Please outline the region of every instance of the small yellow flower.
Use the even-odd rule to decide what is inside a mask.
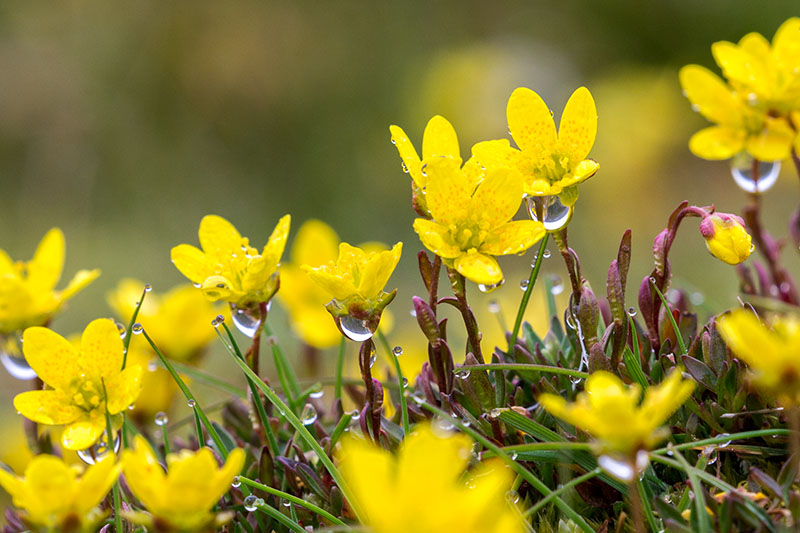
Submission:
[[[681,379],[681,372],[675,371],[659,384],[648,388],[640,405],[641,389],[637,384],[627,387],[616,375],[603,371],[596,371],[587,379],[584,392],[578,394],[575,402],[568,404],[563,397],[552,394],[542,394],[538,401],[550,414],[586,431],[597,439],[601,453],[615,453],[627,458],[633,458],[637,451],[650,449],[669,434],[668,430],[661,427],[668,419],[686,400],[694,389],[694,382]]]
[[[800,332],[800,318],[793,316],[775,317],[769,329],[753,313],[743,310],[737,310],[729,314],[721,316],[716,320],[720,333],[734,354],[748,365],[752,373],[754,384],[768,394],[775,396],[779,403],[789,407],[800,405]]]
[[[363,322],[365,328],[372,332],[377,329],[382,310],[395,298],[396,289],[388,293],[383,290],[401,257],[402,243],[398,242],[391,250],[383,251],[365,250],[343,242],[339,244],[339,253],[335,262],[331,261],[317,267],[306,265],[301,267],[313,281],[334,298],[326,306],[342,330],[339,319],[349,317]]]
[[[248,309],[270,300],[278,288],[278,266],[288,235],[291,215],[286,215],[280,219],[261,253],[251,247],[247,238],[243,238],[232,224],[223,218],[215,215],[207,215],[200,221],[199,238],[202,250],[187,244],[178,245],[171,250],[171,260],[181,273],[201,288],[208,299],[212,301],[222,300],[234,304],[241,309]]]
[[[104,499],[119,475],[121,466],[116,463],[114,455],[110,455],[90,466],[81,475],[81,466],[69,466],[60,458],[50,455],[39,455],[34,458],[26,468],[24,477],[18,477],[4,469],[0,469],[0,484],[11,496],[15,506],[24,510],[21,516],[26,523],[34,527],[36,531],[54,532],[59,531],[90,532],[96,531],[99,523],[107,513],[98,508],[99,503]]]
[[[106,410],[112,417],[112,421],[117,427],[121,422],[121,415],[138,397],[141,386],[141,366],[131,365],[122,370],[123,356],[123,344],[116,324],[111,319],[97,319],[90,323],[83,332],[79,351],[67,340],[51,330],[41,327],[27,328],[23,335],[24,356],[31,367],[49,388],[21,393],[14,398],[14,407],[24,416],[38,423],[49,425],[66,425],[61,438],[62,447],[73,450],[86,449],[93,445],[106,429]]]
[[[141,436],[137,435],[132,449],[126,449],[121,456],[125,481],[134,495],[151,514],[133,513],[129,518],[160,531],[180,531],[185,532],[214,531],[215,516],[210,510],[230,488],[233,478],[240,473],[244,464],[245,452],[238,448],[231,451],[224,465],[220,467],[211,450],[205,447],[195,452],[184,450],[167,456],[168,472],[165,473],[148,442]]]
[[[460,434],[439,436],[426,424],[418,426],[403,442],[396,457],[371,443],[351,437],[344,440],[338,457],[342,474],[353,490],[360,509],[370,530],[376,533],[435,532],[492,533],[524,531],[524,527],[518,513],[511,508],[505,496],[512,484],[512,474],[498,461],[491,461],[481,464],[465,477],[463,473],[470,459],[473,443],[467,436]]]
[[[762,161],[772,161],[781,160],[789,156],[795,135],[787,118],[771,116],[757,106],[752,106],[739,94],[728,86],[716,75],[704,67],[697,65],[687,65],[681,69],[679,76],[683,90],[695,109],[705,118],[716,125],[701,130],[693,135],[689,143],[689,148],[696,156],[711,160],[727,159],[745,150],[756,159]]]
[[[433,220],[417,218],[414,223],[414,228],[425,246],[443,259],[445,264],[454,268],[468,279],[480,284],[496,285],[504,278],[495,256],[522,253],[545,236],[544,226],[540,222],[528,220],[510,221],[518,210],[522,199],[522,182],[519,175],[504,167],[492,169],[478,185],[467,167],[460,168],[455,160],[437,157],[426,164],[428,181],[426,192],[427,201]]]
[[[66,288],[60,291],[55,290],[63,269],[65,250],[65,240],[62,231],[54,227],[42,238],[32,259],[26,262],[20,261],[14,262],[5,251],[0,250],[0,334],[8,334],[28,327],[46,325],[62,305],[69,299],[99,276],[100,270],[81,270],[75,275]]]
[[[564,205],[572,206],[578,198],[577,184],[595,175],[600,165],[587,157],[595,141],[597,129],[597,113],[595,103],[588,89],[580,87],[570,97],[564,109],[557,133],[551,111],[538,94],[527,88],[519,87],[512,93],[507,106],[507,116],[510,133],[519,149],[512,148],[506,139],[481,142],[472,147],[472,155],[479,163],[489,169],[504,166],[512,169],[522,177],[525,194],[529,196],[551,196],[558,195]]]
[[[706,241],[706,245],[710,253],[727,264],[736,265],[746,260],[752,251],[751,236],[747,233],[743,219],[735,215],[724,213],[714,213],[704,218],[700,225],[700,231]]]
[[[427,177],[422,166],[434,157],[444,157],[452,159],[460,166],[462,162],[457,135],[451,124],[443,116],[437,115],[430,119],[423,134],[422,153],[422,159],[401,127],[394,125],[390,126],[391,138],[397,149],[402,160],[404,169],[410,174],[414,182],[421,190],[427,186]]]

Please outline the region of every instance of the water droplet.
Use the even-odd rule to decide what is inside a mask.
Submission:
[[[405,162],[403,161],[401,161],[401,166],[404,173],[409,173],[409,170]]]
[[[312,425],[317,420],[318,416],[317,412],[315,408],[311,403],[306,403],[301,413],[300,419],[303,425]]]
[[[496,284],[478,284],[478,288],[480,292],[485,293],[490,293],[492,292],[504,284],[505,280],[503,279]]]
[[[243,503],[244,509],[249,512],[255,511],[257,507],[259,498],[252,494],[245,497]]]
[[[285,507],[289,507],[291,506],[291,502],[287,500],[282,500],[281,503],[281,505]]]
[[[509,490],[505,495],[506,499],[509,503],[513,505],[519,502],[520,498],[520,496],[518,492],[513,490]]]
[[[637,310],[632,306],[628,308],[627,312],[630,317],[635,317],[637,314]]]
[[[461,379],[466,379],[470,377],[471,371],[470,370],[466,370],[461,372],[456,373],[456,376]]]
[[[551,288],[550,289],[551,294],[556,295],[563,293],[564,289],[564,284],[561,277],[556,274],[554,274],[549,277],[550,283]]]
[[[426,170],[427,164],[423,164],[421,168],[421,174],[423,177],[427,177],[427,173]]]
[[[411,317],[416,318],[417,314],[415,309],[412,308],[409,313]]]
[[[166,413],[162,412],[158,412],[155,416],[155,417],[154,421],[157,426],[165,426],[168,422],[168,417]]]
[[[491,300],[488,304],[488,311],[493,314],[498,314],[501,312],[501,308],[499,302],[496,300]]]
[[[318,399],[323,397],[324,395],[324,391],[321,387],[320,389],[314,391],[309,394],[309,397],[314,399]]]
[[[656,278],[651,276],[650,278],[649,276],[649,282],[651,285],[655,285],[657,281],[656,282]]]
[[[720,444],[718,444],[718,448],[725,448],[731,444],[732,440],[728,440]],[[722,433],[718,435],[716,436],[718,437],[728,437],[731,435],[728,433]]]
[[[449,416],[437,416],[433,422],[431,428],[435,435],[441,438],[446,438],[451,436],[452,432],[455,428],[455,424],[452,417],[448,415]]]
[[[255,335],[259,325],[259,318],[253,316],[250,310],[242,309],[231,303],[230,308],[233,321],[234,324],[241,333],[251,338]]]
[[[217,315],[211,322],[211,325],[215,328],[219,327],[223,324],[225,319],[223,315],[219,314],[221,315]]]
[[[760,161],[758,164],[758,176],[754,180],[753,173],[753,157],[746,152],[742,152],[731,159],[731,173],[735,182],[744,192],[760,194],[768,190],[774,185],[778,178],[780,172],[781,162],[779,161],[770,162]]]
[[[30,366],[22,355],[21,339],[17,336],[10,336],[6,337],[0,337],[0,361],[11,376],[19,380],[29,380],[37,378],[37,374]]]
[[[340,318],[340,327],[343,333],[351,340],[358,342],[362,342],[372,338],[375,332],[371,329],[367,320],[362,320],[349,315],[347,315]]]
[[[188,407],[193,408],[197,407],[196,406],[196,400],[192,399],[189,399],[187,402]]]
[[[563,229],[569,222],[573,212],[573,208],[563,204],[558,196],[535,196],[526,198],[527,207],[530,218],[535,221],[540,221],[536,213],[541,211],[542,217],[541,222],[546,230],[551,232]],[[543,255],[545,259],[549,255]]]
[[[522,291],[526,291],[529,285],[529,281],[527,278],[520,280],[520,288]]]
[[[231,484],[233,488],[237,488],[241,486],[240,476],[239,478],[238,474],[236,477],[235,475],[231,483]]]
[[[198,288],[198,289],[202,287],[202,284],[200,283],[192,283],[192,284],[194,288]]]
[[[399,357],[403,355],[403,349],[400,345],[396,346],[392,349],[392,352],[395,357]]]
[[[643,450],[639,450],[636,455],[635,462],[636,472],[643,474],[649,463],[649,454]]]
[[[356,421],[358,421],[360,418],[360,412],[357,408],[350,413],[351,417],[351,420]]]
[[[702,449],[702,455],[707,458],[706,465],[712,465],[716,463],[718,458],[717,449],[713,446],[708,446]]]
[[[407,378],[405,377],[403,377],[402,380],[402,388],[404,388],[404,389],[408,387],[408,383],[409,383]]]
[[[374,351],[374,349],[370,355],[369,366],[371,369],[374,365],[376,361],[376,355]]]
[[[514,452],[511,452],[510,457],[512,460],[516,460],[518,457],[518,453],[516,451],[512,451]]]
[[[107,434],[105,431],[100,438],[94,445],[89,448],[77,451],[78,456],[85,464],[92,465],[104,458],[109,454],[109,450],[107,442]],[[120,433],[114,434],[113,453],[118,453],[121,445]]]
[[[551,257],[551,253],[549,249],[545,249],[542,255],[544,259],[547,259]]]
[[[143,327],[140,323],[136,322],[138,323],[133,324],[132,329],[133,334],[138,335],[142,333],[143,331]]]
[[[152,285],[150,284],[145,284],[144,289],[144,291],[149,293],[150,292],[152,291]]]
[[[567,314],[565,319],[565,323],[568,328],[573,330],[577,328],[574,321],[571,315]]]
[[[120,335],[120,338],[124,340],[127,334],[127,330],[126,326],[116,321],[116,325]]]
[[[619,481],[628,482],[632,481],[634,476],[634,465],[630,463],[627,459],[623,459],[607,455],[603,455],[598,458],[598,465],[607,473]]]

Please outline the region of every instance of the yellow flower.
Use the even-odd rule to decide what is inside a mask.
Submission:
[[[49,425],[66,425],[61,438],[62,447],[73,450],[86,449],[93,445],[106,429],[106,409],[117,427],[121,422],[121,413],[135,401],[140,392],[141,366],[131,365],[122,370],[123,346],[116,324],[111,319],[97,319],[90,323],[83,332],[79,351],[67,340],[51,330],[41,327],[27,328],[23,335],[23,350],[27,362],[49,388],[21,393],[14,398],[14,406],[22,415],[38,423]]]
[[[790,111],[800,108],[800,18],[794,17],[784,22],[774,35],[772,46],[761,34],[753,32],[746,35],[736,44],[726,41],[720,41],[712,44],[712,55],[733,88],[752,105],[784,116]]]
[[[338,253],[339,238],[334,229],[320,220],[308,220],[300,227],[290,252],[291,262],[281,266],[281,285],[283,290],[278,292],[277,297],[289,313],[291,327],[306,344],[319,348],[326,348],[337,344],[341,336],[324,307],[331,299],[330,294],[312,281],[302,269],[301,264],[316,267],[335,261]]]
[[[45,325],[67,300],[85,287],[100,275],[100,270],[81,270],[75,275],[66,288],[60,291],[55,290],[63,269],[65,250],[65,240],[62,231],[54,227],[42,238],[32,259],[26,262],[20,261],[14,262],[5,251],[0,250],[0,334],[7,334],[24,329],[25,327]]]
[[[681,69],[679,76],[683,90],[695,109],[705,118],[716,125],[701,130],[693,135],[689,143],[689,148],[696,156],[711,160],[727,159],[745,150],[756,159],[762,161],[772,161],[781,160],[789,156],[795,135],[787,119],[782,117],[773,117],[757,107],[752,106],[735,91],[729,87],[716,75],[704,67],[697,65],[687,65]]]
[[[212,301],[222,300],[234,304],[241,309],[248,309],[270,300],[278,288],[278,266],[286,241],[290,224],[290,216],[286,215],[280,219],[261,253],[250,246],[248,238],[243,238],[232,224],[223,218],[215,215],[207,215],[200,221],[199,238],[202,250],[187,244],[178,245],[171,250],[171,260],[181,273],[201,288],[208,299]]]
[[[639,450],[651,448],[669,434],[668,430],[661,427],[668,419],[686,400],[694,389],[694,381],[681,379],[681,372],[675,371],[659,384],[648,388],[640,405],[641,389],[637,384],[626,387],[618,377],[606,371],[596,371],[587,379],[584,392],[578,394],[575,402],[568,404],[563,397],[552,394],[542,394],[538,401],[550,414],[586,431],[598,440],[601,453],[616,453],[631,459]]]
[[[59,531],[94,532],[107,513],[100,510],[97,505],[104,499],[120,473],[120,465],[116,464],[115,457],[110,455],[90,466],[81,474],[80,466],[70,466],[61,459],[51,455],[39,455],[34,458],[26,468],[24,477],[18,477],[4,469],[0,469],[0,484],[11,495],[14,505],[24,511],[21,515],[24,521],[38,530],[52,532]]]
[[[420,189],[424,189],[427,183],[426,174],[423,170],[423,165],[433,157],[445,157],[453,159],[460,166],[462,162],[457,135],[451,124],[443,116],[437,115],[430,119],[423,134],[422,155],[422,160],[401,127],[394,125],[390,126],[391,138],[397,149],[402,160],[404,170],[410,174],[414,182]]]
[[[473,443],[467,436],[460,434],[438,436],[427,423],[417,427],[402,443],[396,457],[371,443],[351,437],[343,441],[338,457],[342,475],[353,490],[359,507],[365,517],[366,525],[376,533],[434,532],[491,533],[524,531],[524,527],[518,515],[510,506],[505,496],[512,483],[512,474],[498,461],[489,461],[478,466],[465,477],[463,473],[470,459]]]
[[[595,103],[588,89],[580,87],[570,97],[564,109],[557,133],[551,111],[538,94],[527,88],[519,87],[512,93],[507,106],[507,116],[510,133],[520,150],[511,147],[507,139],[477,143],[472,150],[473,157],[482,165],[490,169],[503,166],[511,168],[522,177],[525,194],[531,196],[551,196],[558,195],[564,205],[572,206],[578,198],[577,185],[595,174],[600,165],[587,157],[595,141],[597,129],[597,113]]]
[[[718,330],[733,353],[750,367],[755,385],[767,393],[775,396],[779,403],[788,406],[800,405],[800,343],[800,319],[794,316],[776,317],[769,328],[750,312],[737,310],[729,314],[721,316],[717,319]]]
[[[749,257],[752,249],[751,236],[747,233],[743,219],[735,215],[724,213],[715,213],[704,218],[700,225],[700,232],[706,240],[706,245],[710,253],[724,262],[733,265],[741,263]]]
[[[417,218],[414,223],[414,228],[425,246],[443,259],[446,264],[477,284],[496,285],[504,278],[495,256],[521,253],[540,240],[545,234],[544,226],[540,222],[528,220],[510,221],[518,210],[522,199],[522,182],[518,174],[502,167],[491,170],[477,187],[469,169],[459,167],[455,160],[437,157],[426,164],[427,181],[426,197],[433,220]]]
[[[369,333],[369,337],[377,329],[382,310],[395,298],[396,289],[389,293],[383,291],[400,258],[403,242],[399,242],[390,250],[382,251],[362,249],[343,242],[339,246],[339,253],[335,262],[331,261],[317,267],[306,265],[301,267],[313,281],[334,298],[326,306],[344,334],[354,340],[360,340],[345,332],[350,332],[359,336]],[[342,327],[341,320],[346,320],[346,324]],[[359,322],[356,326],[351,320]]]
[[[195,452],[184,450],[167,456],[168,472],[164,472],[148,442],[142,436],[137,435],[132,449],[123,450],[122,463],[126,482],[135,496],[150,513],[152,517],[136,513],[129,517],[152,528],[154,524],[163,528],[158,530],[175,530],[189,532],[213,530],[215,516],[210,510],[230,488],[233,478],[241,472],[245,457],[244,450],[237,448],[231,451],[224,465],[220,467],[211,450],[205,447]]]

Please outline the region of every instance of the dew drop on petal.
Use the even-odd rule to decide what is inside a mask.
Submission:
[[[505,280],[503,278],[499,283],[495,284],[478,284],[478,288],[480,292],[485,293],[490,293],[492,292],[504,284]]]

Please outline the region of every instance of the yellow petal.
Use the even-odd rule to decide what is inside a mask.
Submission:
[[[221,496],[211,489],[209,482],[213,480],[218,468],[216,460],[209,448],[204,447],[196,452],[183,454],[179,457],[175,455],[170,457],[166,491],[168,508],[178,513],[190,511],[208,511]]]
[[[456,133],[452,125],[443,116],[437,115],[430,119],[424,131],[422,149],[423,159],[427,159],[433,157],[451,157],[457,160],[459,165],[461,164],[460,150]]]
[[[398,242],[390,251],[386,251],[375,254],[368,260],[362,272],[358,290],[359,294],[365,298],[370,299],[375,299],[384,288],[392,274],[400,258],[402,250],[402,242]]]
[[[476,283],[487,285],[496,285],[503,279],[503,275],[498,263],[494,258],[488,255],[473,251],[471,251],[461,255],[455,259],[454,264],[456,270],[468,279]]]
[[[64,261],[65,249],[65,240],[62,231],[58,228],[52,228],[43,238],[39,244],[33,258],[27,265],[27,278],[29,282],[36,290],[45,292],[53,290],[61,276]]]
[[[116,462],[116,458],[113,454],[109,454],[93,465],[89,466],[82,476],[77,485],[75,492],[75,501],[73,505],[76,511],[79,515],[84,516],[101,502],[110,491],[121,470],[121,464]]]
[[[231,450],[224,464],[215,474],[211,480],[211,484],[207,489],[209,492],[209,499],[211,499],[211,505],[221,498],[229,489],[233,478],[241,473],[245,459],[245,452],[240,448],[236,448]],[[210,496],[214,496],[212,500]]]
[[[398,126],[392,125],[390,128],[391,138],[398,151],[405,168],[410,173],[412,178],[419,188],[423,188],[427,181],[421,174],[421,163],[420,158],[405,132]]]
[[[462,254],[461,248],[451,240],[448,228],[432,220],[417,218],[414,222],[413,226],[420,239],[424,246],[440,257],[447,259],[451,259],[457,257]]]
[[[21,479],[4,468],[0,468],[0,484],[12,498],[14,505],[21,507],[25,507],[24,503],[28,492],[23,479]]]
[[[770,42],[763,36],[756,32],[750,32],[741,38],[738,44],[740,48],[752,55],[754,59],[757,59],[760,64],[765,65],[769,59],[770,53]]]
[[[106,382],[106,391],[108,395],[107,402],[107,408],[110,414],[116,414],[122,412],[135,402],[141,391],[142,385],[142,367],[139,365],[130,365]]]
[[[553,151],[557,138],[555,124],[550,110],[538,94],[527,88],[521,87],[515,89],[508,101],[507,110],[507,116],[510,133],[521,150],[535,152],[542,150],[549,152]]]
[[[341,242],[339,245],[339,252],[336,263],[336,269],[341,273],[351,273],[351,274],[359,272],[361,267],[366,263],[368,256],[366,252],[360,248],[345,242]]]
[[[147,509],[156,514],[165,503],[166,476],[149,444],[141,435],[136,435],[133,448],[124,450],[122,456],[122,464],[126,482],[135,496]]]
[[[695,386],[694,381],[682,379],[681,372],[674,371],[658,385],[650,387],[646,390],[644,399],[641,406],[641,418],[645,420],[654,428],[663,425],[676,410],[684,403],[694,390]]]
[[[357,506],[366,517],[367,524],[374,525],[376,521],[382,521],[386,512],[386,506],[384,502],[391,502],[396,495],[394,487],[394,480],[396,476],[396,462],[391,454],[369,442],[348,435],[342,441],[342,445],[338,453],[338,461],[342,474],[354,492]],[[369,469],[363,466],[369,464]]]
[[[337,260],[339,237],[333,228],[320,220],[310,219],[303,223],[296,236],[291,251],[291,262],[296,265],[308,265],[315,267]]]
[[[241,252],[242,238],[240,234],[234,226],[228,220],[216,215],[206,215],[201,221],[198,234],[201,247],[205,253],[216,258],[227,258],[233,254]]]
[[[484,180],[477,188],[468,208],[468,212],[478,220],[481,229],[491,229],[504,224],[516,214],[522,201],[523,189],[521,177],[507,168],[498,168],[488,172]]]
[[[510,221],[509,222],[495,229],[479,248],[480,252],[486,254],[495,256],[519,253],[523,252],[542,239],[546,232],[542,223],[537,221],[528,220]]]
[[[104,417],[98,417],[96,418],[79,420],[70,424],[65,427],[61,437],[61,443],[64,448],[71,450],[77,450],[86,449],[92,446],[100,437],[106,429]]]
[[[794,132],[784,119],[774,119],[768,118],[765,123],[765,127],[759,135],[750,137],[747,141],[746,149],[752,156],[761,161],[779,161],[788,158],[791,153],[792,146],[796,136]]]
[[[291,216],[288,214],[281,217],[269,238],[269,239],[263,250],[262,254],[270,263],[270,270],[274,270],[274,265],[276,266],[279,262],[284,250],[290,227],[291,220]]]
[[[501,140],[484,141],[476,144],[472,147],[473,159],[485,168],[490,169],[498,167],[505,167],[517,169],[521,156],[521,152],[515,148],[511,147],[508,140],[503,139]]]
[[[763,64],[747,50],[727,41],[720,41],[712,44],[712,53],[717,63],[722,70],[725,77],[732,81],[743,85],[754,90],[757,94],[763,94],[768,87],[769,78]]]
[[[207,278],[210,273],[207,267],[207,259],[205,254],[199,249],[194,246],[186,244],[181,244],[171,249],[171,259],[176,268],[187,278],[194,283],[201,283]]]
[[[31,367],[44,382],[54,388],[66,388],[72,379],[79,376],[78,353],[71,343],[50,329],[41,327],[32,327],[26,329],[23,334],[23,352],[28,363]]]
[[[208,276],[202,283],[201,289],[206,298],[211,301],[216,301],[220,300],[227,301],[236,301],[238,293],[227,278],[218,275]]]
[[[746,135],[744,131],[721,126],[713,126],[701,130],[696,133],[690,138],[689,147],[692,153],[699,157],[710,160],[722,160],[732,157],[744,149]]]
[[[83,289],[100,276],[101,272],[98,268],[91,270],[81,270],[76,273],[67,286],[57,295],[62,302],[67,300]]]
[[[71,403],[71,399],[60,391],[50,390],[34,390],[18,394],[14,399],[14,408],[30,420],[44,424],[53,425],[69,424],[82,416],[82,411],[76,406]]]
[[[716,321],[721,335],[735,356],[754,368],[763,368],[774,363],[767,354],[781,353],[782,349],[780,341],[777,336],[764,327],[758,318],[748,311],[737,311],[727,315],[720,316]]]
[[[587,157],[595,141],[597,129],[597,110],[591,94],[586,87],[580,87],[570,97],[563,111],[559,126],[558,137],[559,151],[569,156],[572,161],[581,161]]]
[[[357,293],[357,291],[351,280],[345,280],[340,276],[330,271],[325,267],[321,267],[314,269],[305,264],[302,268],[308,274],[309,278],[313,281],[334,298],[343,300]]]
[[[434,220],[443,224],[447,225],[464,220],[469,214],[469,207],[474,185],[461,171],[457,162],[449,158],[436,158],[427,162],[423,170],[427,175],[426,201],[430,212]]]
[[[59,458],[51,455],[40,455],[29,464],[25,473],[25,482],[32,497],[28,503],[39,503],[29,510],[32,514],[52,514],[57,515],[68,510],[71,505],[73,493],[76,487],[76,471]]]
[[[792,17],[784,22],[777,31],[773,39],[773,54],[777,64],[784,72],[795,73],[800,67],[800,18],[796,17]]]
[[[684,92],[697,111],[708,120],[717,124],[736,126],[741,123],[741,103],[726,84],[715,74],[706,68],[698,65],[687,65],[682,68],[679,73],[680,82]]]
[[[4,250],[0,249],[0,276],[10,275],[16,277],[18,276],[16,269],[14,266],[14,261],[10,257]]]
[[[456,433],[439,436],[426,424],[417,427],[403,442],[398,455],[398,485],[401,490],[404,488],[419,487],[420,480],[426,479],[428,483],[434,484],[445,490],[452,486],[463,472],[471,456],[472,443],[471,439],[465,435]]]
[[[117,325],[111,319],[96,319],[86,327],[81,337],[80,366],[87,375],[92,376],[109,381],[120,373],[123,360],[123,345]]]

